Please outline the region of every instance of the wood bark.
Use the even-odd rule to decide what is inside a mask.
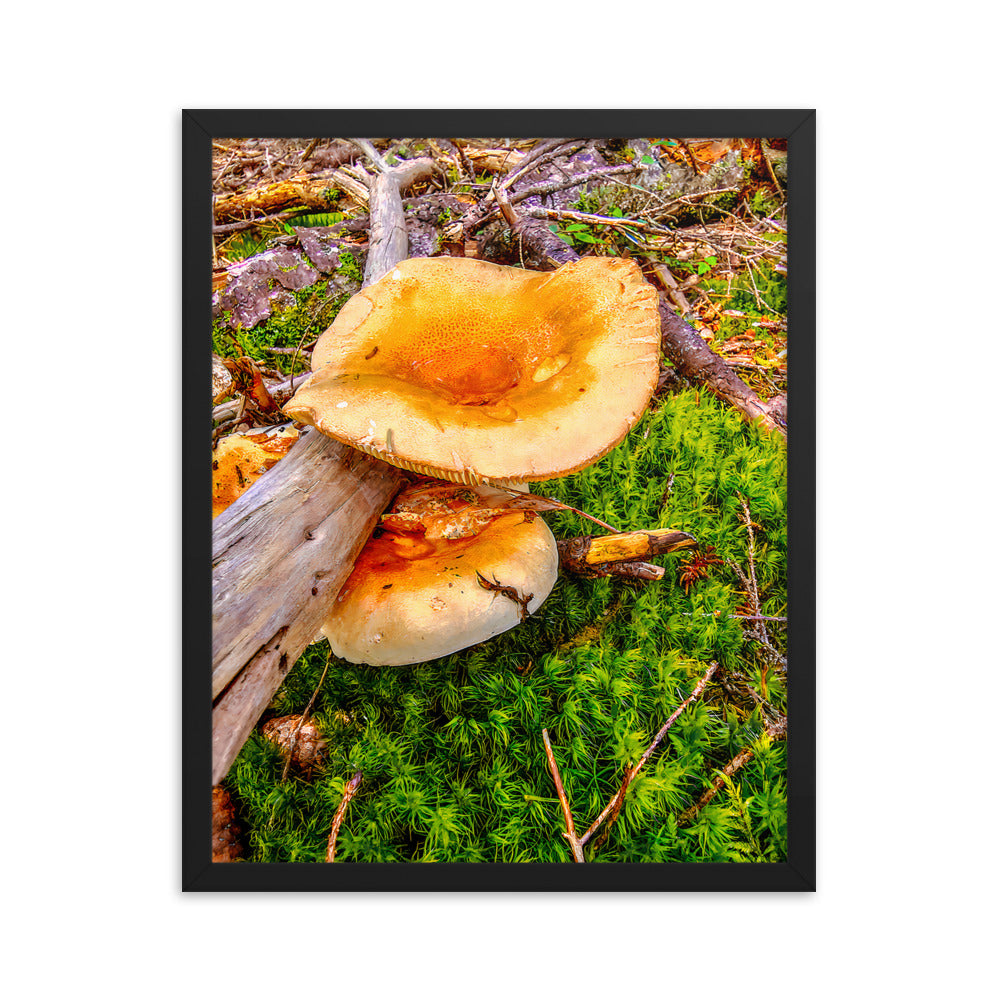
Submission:
[[[600,536],[582,536],[558,542],[561,555],[576,562],[590,566],[625,560],[642,559],[696,546],[696,539],[687,532],[666,528],[653,529]]]
[[[327,609],[352,569],[355,560],[381,514],[406,478],[399,470],[313,431],[303,435],[287,456],[214,521],[213,533],[213,785],[222,780],[256,722],[303,650],[317,637]],[[369,192],[373,234],[365,272],[365,285],[377,280],[407,256],[406,232],[399,192],[399,175],[385,170],[374,179]]]
[[[303,209],[324,211],[329,209],[330,204],[324,193],[337,184],[328,179],[301,178],[273,183],[244,194],[232,195],[216,199],[213,209],[216,221],[222,223],[242,220],[254,215],[268,215],[293,206]]]
[[[787,436],[785,421],[784,397],[777,397],[773,410],[746,384],[720,356],[716,355],[695,330],[668,307],[661,291],[659,305],[661,324],[661,339],[663,350],[680,374],[701,384],[752,421],[757,420],[767,429]]]
[[[685,532],[673,529],[652,529],[645,531],[639,531],[598,536],[582,536],[557,541],[561,567],[564,571],[590,577],[597,576],[616,575],[651,581],[661,579],[665,572],[662,567],[643,561],[653,556],[667,554],[678,550],[697,546],[696,538]]]
[[[403,472],[313,431],[305,434],[288,455],[215,520],[213,536],[213,783],[221,780],[278,687],[307,645],[316,640],[323,620],[381,514],[405,479]]]

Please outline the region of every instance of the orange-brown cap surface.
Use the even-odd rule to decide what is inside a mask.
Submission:
[[[213,520],[245,492],[262,475],[285,455],[298,438],[298,432],[293,427],[262,431],[252,434],[231,434],[221,440],[213,453],[212,472],[213,494]]]
[[[322,628],[334,654],[352,662],[380,665],[401,665],[434,659],[486,640],[515,626],[538,608],[551,591],[558,573],[558,553],[554,538],[543,520],[531,512],[490,509],[485,512],[472,490],[455,486],[434,490],[431,500],[410,501],[404,492],[384,520],[385,530],[366,544]]]
[[[657,381],[660,332],[656,293],[633,262],[617,258],[586,258],[550,272],[533,272],[472,259],[442,257],[409,259],[350,299],[313,349],[313,374],[285,407],[286,414],[397,466],[461,482],[533,481],[564,475],[590,465],[617,444],[641,416]]]

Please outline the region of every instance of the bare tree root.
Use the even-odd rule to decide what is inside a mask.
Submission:
[[[661,324],[661,339],[663,351],[681,375],[703,385],[714,394],[737,410],[750,421],[758,421],[767,429],[787,437],[783,397],[780,405],[773,406],[762,401],[722,358],[715,354],[693,328],[673,312],[665,302],[662,290],[659,305]],[[662,278],[654,271],[658,281],[662,283]]]

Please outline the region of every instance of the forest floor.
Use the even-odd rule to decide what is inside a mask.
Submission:
[[[462,256],[538,270],[581,256],[631,257],[688,336],[709,349],[691,364],[692,343],[665,345],[659,385],[645,414],[622,443],[595,465],[532,490],[626,531],[672,528],[695,536],[698,550],[664,558],[665,576],[645,581],[622,574],[588,578],[565,571],[540,611],[512,631],[441,660],[400,668],[372,668],[331,658],[326,642],[311,645],[291,671],[218,790],[216,860],[307,861],[336,861],[778,861],[786,859],[786,465],[783,400],[788,380],[785,154],[781,141],[738,139],[567,140],[539,158],[540,139],[371,139],[383,162],[413,174],[402,195],[411,256]],[[213,148],[213,441],[289,422],[279,411],[309,368],[310,351],[342,305],[361,287],[369,235],[367,192],[374,164],[348,139],[216,139]],[[595,528],[567,509],[545,516],[557,539],[571,539]]]

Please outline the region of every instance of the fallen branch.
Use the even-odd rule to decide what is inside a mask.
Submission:
[[[650,582],[660,581],[665,575],[664,567],[643,561],[650,557],[697,545],[696,540],[689,534],[671,529],[654,529],[647,531],[614,534],[605,536],[583,536],[557,541],[561,570],[589,578],[613,576]]]
[[[786,657],[774,646],[764,623],[770,620],[777,620],[761,614],[761,606],[755,566],[755,539],[750,511],[745,498],[740,493],[739,497],[742,506],[743,522],[748,534],[748,562],[749,578],[734,560],[727,560],[728,564],[740,579],[748,598],[750,615],[742,617],[751,623],[747,631],[748,637],[763,646],[770,654],[774,663],[783,670],[787,668]]]
[[[213,784],[222,780],[262,712],[306,646],[317,638],[328,607],[352,569],[354,561],[387,505],[404,482],[403,472],[316,432],[304,434],[285,458],[213,522]],[[383,172],[371,183],[372,236],[365,272],[366,285],[390,271],[407,254],[406,233],[395,171]]]
[[[629,163],[596,168],[582,173],[574,174],[559,180],[539,183],[519,189],[510,199],[512,204],[516,204],[532,196],[544,196],[589,182],[598,181],[625,173],[634,173],[638,169],[635,164]]]
[[[607,828],[603,836],[607,838],[607,831],[616,819],[624,802],[625,794],[646,762],[659,745],[667,732],[687,706],[699,698],[718,667],[717,663],[713,661],[695,687],[691,694],[671,715],[659,731],[651,744],[644,753],[637,764],[627,772],[618,791],[581,839],[581,844],[586,844],[606,818],[610,817]]]
[[[638,531],[600,536],[583,536],[557,541],[561,567],[565,570],[584,576],[605,575],[601,572],[606,566],[647,559],[651,557],[697,546],[697,540],[688,533],[672,529],[653,529],[646,531]]]
[[[271,215],[291,207],[303,210],[327,210],[331,206],[327,193],[335,184],[329,179],[318,179],[302,176],[294,179],[265,185],[246,193],[217,198],[213,206],[214,216],[219,224],[244,221],[251,215]]]
[[[773,412],[721,357],[714,353],[696,331],[670,309],[661,290],[659,304],[663,350],[680,374],[700,383],[751,420],[758,420],[768,429],[786,435],[783,398],[776,403]],[[519,216],[505,190],[505,182],[495,184],[492,192],[501,213],[509,226],[523,265],[545,269],[580,259],[578,254],[539,219]],[[664,278],[651,268],[647,268],[647,276],[654,276],[663,289]]]
[[[714,353],[694,329],[672,311],[665,302],[661,290],[659,306],[661,325],[661,339],[664,352],[680,374],[703,385],[710,391],[752,421],[757,420],[767,429],[787,436],[786,426],[777,409],[773,412],[721,357]]]
[[[566,209],[552,209],[537,207],[522,209],[524,214],[530,217],[542,219],[546,218],[556,220],[606,226],[627,230],[646,232],[656,235],[673,235],[672,231],[658,225],[640,220],[624,217],[607,216]]]

